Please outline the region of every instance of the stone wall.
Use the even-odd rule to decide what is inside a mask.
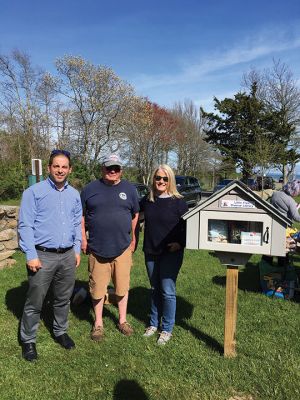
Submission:
[[[17,228],[17,221],[18,217],[19,207],[15,206],[0,206],[0,269],[14,265],[16,261],[10,257],[15,253],[15,249],[19,248],[18,247]]]

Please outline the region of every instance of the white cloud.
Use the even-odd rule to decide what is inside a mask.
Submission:
[[[252,63],[264,57],[279,57],[280,53],[297,49],[300,47],[300,34],[291,34],[283,30],[281,32],[277,29],[273,31],[268,30],[244,39],[240,42],[229,48],[223,50],[219,49],[213,52],[200,55],[197,57],[199,61],[195,61],[195,57],[191,57],[194,61],[186,60],[177,66],[178,70],[167,74],[152,75],[142,74],[130,80],[138,90],[144,90],[175,85],[184,84],[200,83],[205,78],[224,73],[224,70],[246,63]]]

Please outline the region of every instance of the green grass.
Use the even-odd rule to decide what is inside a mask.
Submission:
[[[226,268],[215,258],[204,251],[187,251],[177,286],[177,319],[172,340],[164,347],[158,347],[154,338],[145,339],[141,336],[148,321],[149,301],[149,287],[140,247],[135,255],[128,312],[128,319],[135,329],[135,335],[129,338],[123,336],[116,330],[117,312],[115,306],[106,306],[104,320],[106,337],[102,343],[93,343],[89,337],[93,316],[88,302],[72,308],[69,319],[70,323],[69,332],[76,343],[76,350],[68,352],[58,346],[51,338],[49,316],[51,308],[46,306],[38,334],[37,347],[40,359],[35,363],[28,363],[21,358],[21,349],[18,343],[17,333],[27,287],[23,254],[16,253],[17,265],[10,269],[0,271],[0,294],[2,298],[0,313],[1,360],[0,379],[0,400],[11,399],[66,400],[83,399],[104,400],[112,399],[125,400],[227,399],[238,394],[241,398],[266,399],[294,400],[300,398],[300,342],[299,338],[300,316],[298,302],[270,299],[259,293],[258,257],[253,256],[246,267],[240,270],[239,279],[237,335],[237,358],[225,360],[223,353],[224,305]],[[86,257],[77,272],[77,285],[86,285],[87,278]]]
[[[3,205],[16,206],[20,206],[21,200],[22,199],[9,199],[5,200],[0,200],[0,204]]]

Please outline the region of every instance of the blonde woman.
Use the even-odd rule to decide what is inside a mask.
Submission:
[[[151,300],[150,323],[144,334],[145,337],[149,337],[155,334],[159,330],[160,334],[157,343],[161,345],[165,344],[170,340],[175,322],[176,306],[176,280],[182,264],[185,244],[185,225],[182,216],[189,208],[177,190],[174,173],[170,166],[163,164],[156,168],[152,176],[152,185],[149,196],[141,201],[141,210],[144,211],[145,221],[145,228],[143,250],[145,254],[145,262],[149,279],[151,286]]]

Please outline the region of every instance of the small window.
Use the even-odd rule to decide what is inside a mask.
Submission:
[[[262,245],[263,227],[263,223],[259,222],[239,221],[215,220],[208,220],[208,241],[214,242],[225,243],[231,243],[245,245],[253,245],[260,246]]]

